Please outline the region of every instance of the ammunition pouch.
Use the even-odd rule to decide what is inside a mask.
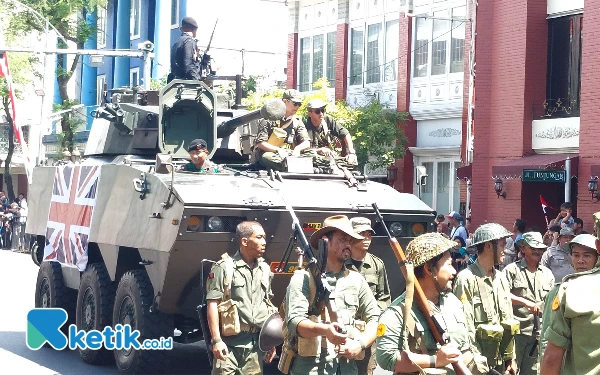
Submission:
[[[291,349],[284,346],[282,353],[280,357],[278,365],[278,369],[281,373],[285,374],[289,374],[290,369],[293,362],[293,360],[296,355],[296,353]]]
[[[287,137],[287,132],[285,129],[274,127],[270,136],[267,142],[268,143],[276,147],[282,147]]]
[[[500,354],[507,353],[513,353],[514,349],[514,338],[516,334],[520,333],[520,323],[515,319],[509,319],[501,322],[503,329],[503,334],[500,346]]]
[[[298,348],[298,355],[302,357],[314,357],[319,356],[321,352],[324,345],[329,347],[329,343],[325,337],[320,336],[309,338],[298,336],[298,340],[297,344]],[[316,323],[320,322],[320,318],[315,315],[310,315],[309,318],[312,322]]]
[[[220,324],[221,334],[223,336],[235,336],[241,332],[239,315],[238,312],[238,308],[236,302],[231,299],[226,299],[228,300],[223,301],[218,304],[218,310],[220,318],[219,320]]]
[[[366,327],[366,322],[365,322],[361,320],[355,320],[353,325],[348,329],[348,337],[352,339],[359,339],[362,333],[365,331]],[[357,360],[363,360],[365,357],[365,352],[364,350],[354,358]]]
[[[472,375],[487,375],[489,371],[489,367],[487,362],[487,358],[483,356],[478,353],[475,353],[471,351],[466,351],[468,352],[463,353],[464,362],[469,370],[471,371]]]
[[[480,345],[482,355],[491,360],[493,359],[497,362],[500,355],[500,344],[503,337],[504,329],[501,325],[495,324],[480,324],[476,330],[476,340]],[[491,363],[490,366],[495,366],[496,363]]]

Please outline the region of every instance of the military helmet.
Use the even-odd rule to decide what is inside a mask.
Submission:
[[[512,235],[506,228],[499,224],[495,223],[488,223],[484,224],[477,228],[473,235],[473,239],[470,247],[474,247],[478,245],[483,243],[508,237]]]
[[[575,244],[577,244],[593,249],[597,251],[596,245],[597,239],[596,237],[590,234],[580,234],[573,238],[574,239],[569,242],[569,250],[571,250],[572,246]]]
[[[430,233],[422,234],[411,241],[407,246],[406,255],[407,260],[416,267],[422,265],[431,259],[451,249],[458,248],[459,244],[454,241],[449,240],[441,234],[436,232],[432,232]]]

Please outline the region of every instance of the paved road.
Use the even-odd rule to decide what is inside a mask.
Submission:
[[[118,371],[115,366],[93,366],[85,364],[80,360],[78,352],[69,350],[57,351],[50,348],[45,348],[35,351],[28,349],[25,343],[26,317],[29,310],[34,307],[35,286],[38,267],[33,264],[29,255],[16,253],[5,250],[0,250],[0,374],[52,375],[56,374],[67,375],[117,375]],[[203,343],[187,345],[175,344],[173,350],[169,352],[171,363],[169,374],[209,374],[205,351]],[[269,368],[265,368],[265,374],[280,374],[272,364]],[[378,375],[383,375],[385,371],[377,371]]]

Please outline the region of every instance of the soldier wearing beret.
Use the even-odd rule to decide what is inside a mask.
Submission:
[[[520,375],[536,375],[538,368],[538,354],[540,327],[539,320],[545,299],[554,284],[554,277],[550,269],[540,264],[543,252],[547,249],[540,232],[526,232],[517,243],[523,254],[523,258],[517,262],[509,264],[504,270],[509,285],[514,317],[520,322],[520,333],[515,336],[516,364]]]
[[[200,71],[198,51],[196,36],[198,25],[194,18],[185,16],[182,20],[180,29],[182,33],[177,42],[171,47],[170,60],[170,64],[171,72],[168,77],[169,82],[173,79],[200,80]]]
[[[375,233],[371,226],[371,220],[365,217],[354,217],[350,221],[355,232],[364,238],[356,243],[352,246],[352,252],[351,257],[346,263],[346,268],[359,272],[366,280],[379,306],[382,311],[389,306],[391,300],[388,281],[385,266],[382,260],[378,257],[368,252],[372,239],[372,235]],[[375,354],[370,348],[365,349],[365,359],[357,361],[358,373],[371,375],[376,367]]]
[[[408,244],[406,254],[407,261],[415,267],[414,272],[433,312],[441,316],[450,339],[448,344],[439,347],[423,314],[414,303],[410,308],[410,316],[406,321],[404,316],[405,308],[406,292],[396,299],[381,315],[377,331],[376,348],[377,363],[384,369],[396,373],[415,373],[423,369],[428,373],[434,368],[444,368],[449,373],[453,373],[450,365],[462,360],[474,374],[486,374],[488,370],[486,359],[478,353],[468,335],[466,318],[460,301],[452,292],[452,282],[456,273],[452,265],[450,250],[459,246],[438,233],[427,233],[417,237]],[[407,332],[406,347],[405,342],[404,326]]]
[[[314,161],[315,167],[320,168],[326,173],[335,173],[339,171],[338,167],[345,167],[349,169],[355,169],[357,165],[357,159],[351,135],[347,129],[336,122],[334,118],[325,114],[327,103],[320,99],[316,98],[309,101],[307,105],[308,116],[306,120],[306,127],[313,151],[315,156]],[[340,155],[337,150],[338,144],[339,142],[344,155]]]
[[[218,173],[218,166],[209,160],[208,161],[208,157],[210,153],[207,147],[207,142],[202,139],[194,139],[188,147],[188,151],[191,159],[191,161],[183,166],[182,169],[183,171],[192,172],[197,172],[204,173],[213,171]]]
[[[282,99],[285,104],[286,111],[284,116],[281,120],[274,121],[263,119],[259,122],[257,134],[254,143],[256,160],[263,166],[269,169],[281,171],[284,169],[283,163],[287,156],[300,156],[302,152],[309,148],[310,144],[306,128],[300,117],[296,116],[296,112],[302,103],[302,97],[298,91],[293,89],[288,89],[284,91]]]
[[[566,277],[563,281],[556,296],[551,303],[552,307],[550,326],[544,335],[548,341],[540,370],[540,374],[549,375],[567,374],[574,375],[600,374],[600,350],[598,350],[598,339],[600,333],[600,264],[597,260],[595,267],[588,271],[576,273]],[[580,235],[573,239],[572,251],[575,251],[575,245],[595,250],[600,253],[600,241],[592,236],[582,238]],[[587,252],[584,256],[591,257],[591,252]]]

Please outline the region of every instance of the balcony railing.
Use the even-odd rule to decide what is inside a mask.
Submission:
[[[555,99],[547,99],[543,102],[534,102],[532,110],[533,120],[537,120],[547,118],[555,118],[576,117],[580,117],[580,105],[579,100],[567,98],[559,98]]]

